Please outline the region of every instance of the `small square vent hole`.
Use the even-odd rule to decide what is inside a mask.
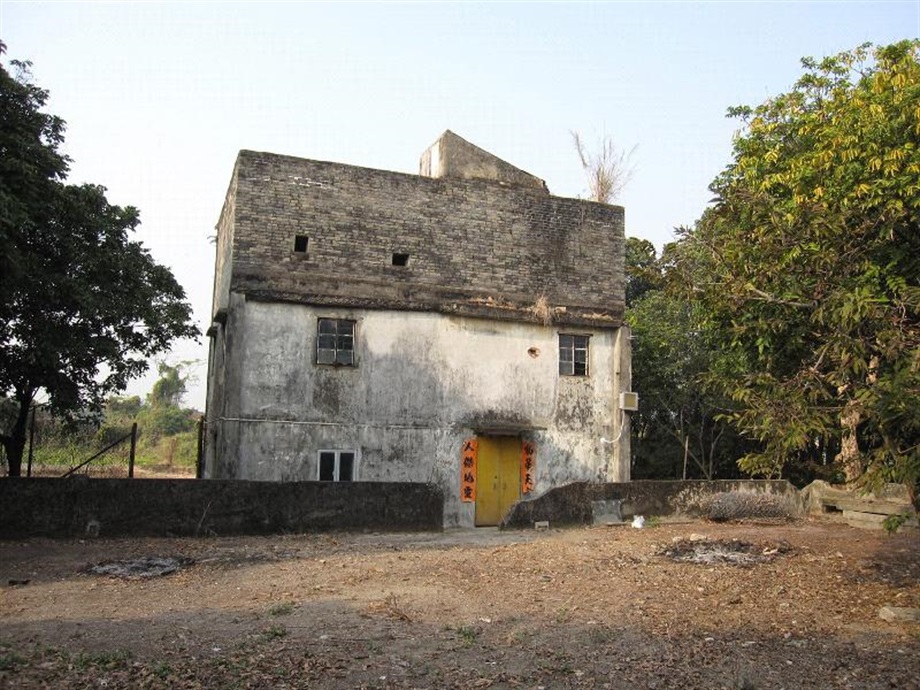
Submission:
[[[302,235],[295,235],[294,242],[294,252],[301,253],[306,253],[308,249],[308,244],[309,240],[308,236]]]
[[[409,261],[409,253],[392,253],[392,266],[407,266]]]

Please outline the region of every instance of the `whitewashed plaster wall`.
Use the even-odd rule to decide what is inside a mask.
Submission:
[[[560,332],[590,335],[590,376],[572,377],[558,375],[558,327],[462,317],[426,312],[378,311],[250,301],[233,294],[226,327],[218,342],[227,345],[221,380],[223,405],[210,420],[206,476],[285,481],[317,480],[317,452],[321,449],[356,449],[359,454],[357,479],[361,481],[434,481],[445,491],[445,526],[473,526],[473,505],[460,502],[459,464],[462,441],[479,433],[512,433],[537,442],[536,496],[555,486],[573,481],[624,481],[629,479],[629,453],[617,448],[621,416],[617,408],[622,340],[617,329],[564,328]],[[321,317],[349,319],[356,321],[356,367],[319,366],[314,363],[317,319]]]

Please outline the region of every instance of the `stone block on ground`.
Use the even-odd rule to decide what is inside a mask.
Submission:
[[[879,609],[879,617],[888,622],[920,622],[920,608],[899,607],[887,605]]]
[[[843,510],[843,519],[849,526],[866,529],[883,529],[883,524],[887,516],[880,514],[850,510]]]
[[[621,508],[622,500],[600,500],[591,502],[593,520],[593,524],[597,525],[608,524],[618,524],[623,522]]]

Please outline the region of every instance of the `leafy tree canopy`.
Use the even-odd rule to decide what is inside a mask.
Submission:
[[[154,407],[170,406],[179,407],[186,392],[190,376],[182,371],[194,362],[183,362],[173,365],[163,362],[159,362],[157,368],[160,378],[156,381],[148,398],[149,403]]]
[[[629,238],[626,246],[627,296],[626,319],[632,330],[632,385],[642,396],[640,410],[632,416],[631,427],[637,440],[633,445],[633,477],[666,479],[697,477],[712,479],[738,476],[737,458],[756,445],[740,438],[723,417],[732,405],[724,396],[700,385],[700,376],[724,366],[720,363],[725,356],[700,326],[702,316],[696,305],[681,294],[666,289],[674,245],[667,245],[661,257],[657,259],[654,247],[646,241]]]
[[[13,425],[1,435],[11,475],[19,475],[29,406],[39,391],[47,393],[51,412],[66,418],[100,412],[106,397],[146,370],[148,358],[167,349],[174,338],[197,336],[198,330],[190,321],[191,310],[183,290],[168,269],[156,263],[144,247],[129,237],[140,221],[137,209],[108,204],[103,186],[63,184],[68,160],[57,151],[63,139],[64,122],[42,112],[48,93],[30,84],[22,63],[13,63],[21,72],[14,78],[0,65],[0,224],[4,258],[0,287],[0,395],[10,395],[19,408]]]
[[[29,62],[14,61],[10,62],[16,77],[0,66],[0,141],[0,239],[3,250],[0,254],[0,285],[18,280],[24,270],[20,261],[20,235],[30,220],[41,216],[55,181],[63,180],[68,170],[69,159],[57,150],[63,141],[64,123],[60,118],[41,111],[48,99],[48,92],[29,82]],[[0,302],[0,313],[9,313],[12,305]],[[6,46],[0,41],[0,55],[5,54]]]
[[[675,274],[705,315],[705,324],[731,356],[732,367],[712,373],[712,382],[741,406],[732,418],[741,430],[765,443],[764,451],[747,455],[740,464],[749,472],[775,476],[791,456],[832,437],[839,441],[838,460],[849,480],[906,481],[915,487],[920,475],[920,176],[920,41],[906,41],[878,49],[867,45],[823,60],[803,59],[804,74],[791,91],[755,107],[734,108],[729,112],[745,123],[734,143],[734,159],[711,186],[717,199],[694,229],[681,232]]]
[[[626,305],[630,306],[647,292],[662,287],[662,277],[654,245],[649,240],[631,237],[627,237],[625,247],[625,264],[626,282],[625,297]]]

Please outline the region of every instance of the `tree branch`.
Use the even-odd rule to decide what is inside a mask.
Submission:
[[[756,301],[762,301],[800,308],[814,308],[815,304],[814,302],[802,302],[778,298],[751,285],[745,285],[746,289],[757,296]]]

